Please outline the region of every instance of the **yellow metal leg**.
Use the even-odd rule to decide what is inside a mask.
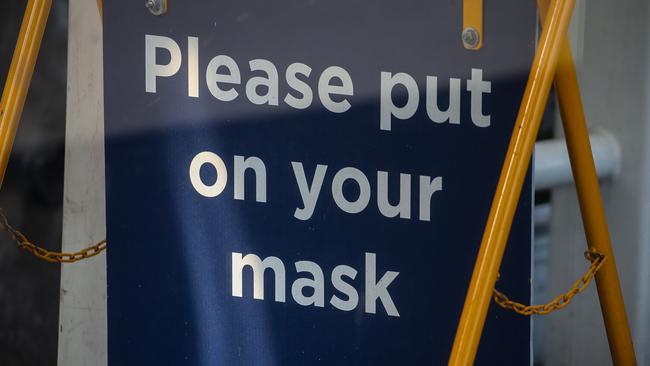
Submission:
[[[51,0],[28,0],[18,39],[0,103],[0,187],[2,182],[25,101],[31,80],[51,6]]]
[[[568,38],[565,36],[562,42],[560,56],[555,76],[555,85],[573,173],[578,195],[587,242],[589,246],[606,255],[607,259],[596,275],[597,288],[612,358],[614,365],[636,365],[636,359],[617,270],[609,232],[594,162],[573,58]],[[540,15],[545,16],[549,0],[539,0]]]
[[[546,19],[522,102],[492,205],[476,263],[471,280],[448,365],[472,365],[474,361],[497,276],[526,173],[528,168],[537,134],[557,65],[562,40],[567,30],[575,0],[554,0]]]
[[[605,254],[608,258],[595,276],[601,308],[606,328],[611,355],[614,365],[637,365],[630,331],[606,218],[601,196],[579,92],[568,41],[565,39],[562,49],[562,60],[555,78],[556,89],[560,103],[560,107],[574,179],[576,184],[583,222],[588,245]]]

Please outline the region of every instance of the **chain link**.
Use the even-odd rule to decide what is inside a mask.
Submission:
[[[602,266],[606,258],[605,254],[599,252],[592,248],[584,253],[585,258],[592,263],[584,276],[574,283],[571,289],[567,293],[559,295],[548,303],[543,305],[532,305],[528,306],[511,300],[504,294],[494,288],[493,294],[493,298],[496,303],[505,309],[511,310],[521,315],[528,316],[535,314],[540,315],[544,315],[563,308],[570,303],[574,296],[585,290],[597,272]]]
[[[571,289],[566,293],[558,296],[548,303],[543,305],[525,305],[511,300],[503,293],[495,289],[493,291],[493,299],[500,306],[505,309],[511,310],[521,315],[528,316],[535,314],[540,315],[544,315],[563,308],[569,304],[574,296],[585,290],[597,272],[602,266],[606,258],[604,254],[592,249],[584,252],[585,258],[591,262],[589,269],[583,277],[574,283]],[[3,212],[0,209],[0,229],[8,232],[19,247],[31,253],[35,256],[46,261],[54,263],[71,263],[95,256],[105,250],[107,246],[107,242],[105,239],[91,246],[74,253],[51,252],[30,242],[25,235],[11,226]]]
[[[103,240],[94,245],[74,253],[70,253],[52,252],[36,245],[29,241],[24,234],[12,227],[9,223],[7,218],[4,213],[0,209],[0,229],[8,232],[19,247],[31,253],[35,256],[46,261],[54,263],[70,263],[75,262],[98,255],[101,252],[106,249],[107,241]]]

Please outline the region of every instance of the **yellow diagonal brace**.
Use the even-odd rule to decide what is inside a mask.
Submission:
[[[531,70],[494,197],[458,327],[448,365],[459,366],[468,366],[474,363],[475,358],[498,273],[525,177],[527,172],[536,138],[556,69],[562,42],[567,31],[576,0],[555,0],[546,19]]]
[[[471,50],[478,50],[482,47],[484,35],[483,34],[483,0],[463,0],[463,22],[462,39],[464,47]]]
[[[581,210],[583,224],[588,245],[605,254],[608,258],[596,275],[596,283],[612,359],[614,365],[636,365],[635,353],[621,289],[609,232],[588,134],[588,130],[570,45],[567,35],[562,40],[560,56],[555,76],[555,87],[558,97],[563,126]],[[538,5],[542,19],[546,16],[550,0],[538,0]]]
[[[0,103],[0,186],[3,179],[26,98],[40,47],[41,42],[51,7],[52,0],[28,0],[18,39],[16,45]]]

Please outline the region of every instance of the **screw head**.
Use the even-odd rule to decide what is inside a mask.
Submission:
[[[165,14],[167,10],[167,1],[165,0],[146,0],[145,2],[145,6],[149,11],[152,14],[157,16]]]
[[[465,47],[469,49],[473,49],[477,48],[480,42],[480,36],[478,32],[475,28],[471,27],[470,27],[463,29],[462,36],[462,40]]]

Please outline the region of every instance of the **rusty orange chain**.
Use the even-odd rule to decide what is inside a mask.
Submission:
[[[570,303],[574,296],[585,290],[597,272],[602,266],[606,258],[605,254],[599,252],[593,249],[584,252],[584,257],[592,263],[585,275],[573,284],[572,288],[566,293],[558,296],[546,304],[540,305],[526,305],[510,300],[506,295],[495,289],[493,292],[493,298],[496,303],[505,309],[511,310],[519,314],[527,316],[535,314],[540,315],[544,315],[563,308]]]
[[[70,263],[75,262],[98,255],[101,252],[106,249],[107,241],[103,240],[94,245],[74,253],[70,253],[52,252],[36,245],[29,241],[24,234],[12,227],[9,223],[7,218],[0,209],[0,229],[8,232],[19,247],[31,253],[35,256],[46,261],[54,263]]]
[[[494,301],[503,308],[511,310],[522,315],[529,316],[534,314],[543,315],[565,307],[569,304],[574,296],[584,291],[594,277],[596,272],[600,269],[606,259],[605,255],[592,249],[584,252],[585,258],[591,262],[591,266],[585,275],[573,284],[571,290],[564,294],[558,296],[549,303],[542,305],[532,305],[528,306],[511,300],[504,294],[494,288],[493,295]],[[46,261],[56,263],[71,263],[95,256],[105,250],[107,245],[107,241],[103,240],[91,246],[74,253],[51,252],[32,243],[19,231],[10,225],[7,218],[0,209],[0,229],[8,232],[19,247],[26,250],[35,256]]]

